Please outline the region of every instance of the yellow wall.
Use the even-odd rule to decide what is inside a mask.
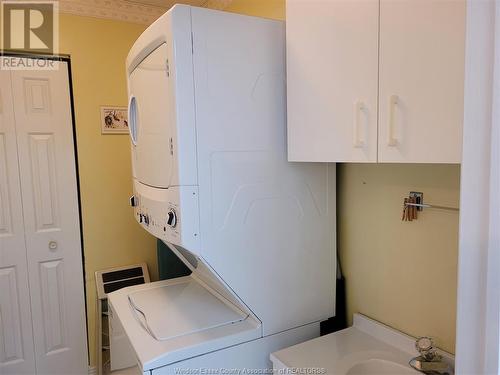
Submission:
[[[435,165],[383,164],[376,165],[362,164],[340,164],[338,172],[338,248],[347,286],[348,316],[355,312],[360,312],[414,336],[428,335],[435,337],[438,345],[447,351],[454,352],[455,333],[458,239],[458,213],[427,209],[420,214],[417,221],[401,222],[403,198],[411,191],[424,191],[424,200],[430,203],[455,207],[459,207],[460,166]]]
[[[228,11],[252,16],[257,16],[281,20],[285,19],[285,0],[233,0],[229,6],[224,10]]]
[[[427,335],[435,337],[438,345],[448,351],[454,352],[458,240],[458,213],[426,210],[416,222],[401,222],[402,199],[412,190],[423,191],[426,201],[458,206],[460,170],[458,166],[341,164],[338,173],[338,249],[347,283],[347,310],[350,318],[354,312],[360,312],[414,336]],[[285,19],[285,0],[235,0],[226,10],[244,14],[279,19]]]
[[[125,59],[132,44],[144,29],[143,25],[62,14],[60,18],[60,52],[71,56],[79,166],[83,220],[83,230],[86,282],[88,322],[91,365],[95,365],[95,284],[94,271],[106,268],[146,261],[153,278],[157,278],[156,251],[156,241],[135,223],[128,201],[132,191],[129,140],[128,135],[101,135],[99,106],[104,105],[127,106]]]

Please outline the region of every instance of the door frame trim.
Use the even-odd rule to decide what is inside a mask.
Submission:
[[[499,235],[500,203],[497,194],[500,183],[500,143],[498,136],[500,129],[498,114],[500,107],[498,103],[500,75],[500,39],[494,37],[500,29],[500,0],[488,0],[477,2],[467,0],[466,51],[463,151],[461,171],[460,224],[458,268],[455,374],[499,374],[500,310],[500,299],[498,292],[500,285],[499,263],[500,257]]]

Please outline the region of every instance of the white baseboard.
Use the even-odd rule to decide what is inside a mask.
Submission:
[[[97,368],[95,367],[90,367],[89,365],[88,370],[88,375],[97,375]]]

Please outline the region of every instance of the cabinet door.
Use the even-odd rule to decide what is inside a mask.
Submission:
[[[87,363],[86,332],[82,254],[79,220],[79,211],[68,71],[66,62],[55,62],[58,69],[49,71],[12,71],[12,87],[14,100],[21,186],[27,248],[30,292],[32,309],[36,364],[37,374],[84,374],[88,372]]]
[[[379,6],[378,0],[287,0],[286,6],[287,18],[286,36],[287,70],[288,153],[289,161],[326,161],[339,162],[350,161],[375,162],[377,155],[377,90],[378,68],[378,28]]]
[[[0,70],[0,374],[35,374],[35,368],[28,277],[25,238],[19,177],[17,149],[12,97],[10,72]]]
[[[461,163],[464,86],[465,22],[465,0],[380,0],[380,63],[379,162]]]

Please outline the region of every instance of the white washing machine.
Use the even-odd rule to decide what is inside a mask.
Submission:
[[[155,373],[198,373],[236,369],[259,369],[260,373],[270,370],[269,354],[273,351],[318,336],[320,321],[334,315],[335,275],[335,165],[315,163],[288,163],[286,149],[285,50],[284,23],[276,21],[180,5],[176,5],[147,29],[132,47],[127,62],[134,195],[132,202],[136,219],[143,228],[166,243],[192,270],[191,276],[126,288],[108,295],[116,334],[112,338],[112,365],[115,369],[137,363],[141,371]],[[128,344],[115,351],[122,344],[124,339]]]

